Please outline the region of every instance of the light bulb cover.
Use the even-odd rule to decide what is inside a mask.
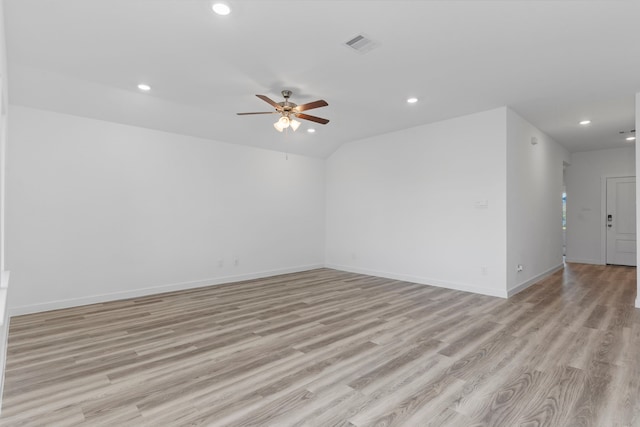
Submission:
[[[284,128],[281,126],[279,121],[275,123],[274,122],[274,127],[277,131],[282,132]]]
[[[289,127],[290,123],[290,119],[288,117],[284,116],[282,116],[278,121],[279,124],[283,129]]]
[[[301,124],[302,123],[294,119],[293,118],[290,122],[290,125],[294,132],[295,131],[296,131],[299,127]]]

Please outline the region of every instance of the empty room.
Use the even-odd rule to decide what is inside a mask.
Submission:
[[[640,301],[637,282],[636,137],[640,99],[639,1],[453,0],[0,0],[0,426],[523,426],[640,426]]]

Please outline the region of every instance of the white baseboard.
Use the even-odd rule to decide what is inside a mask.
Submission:
[[[311,270],[324,267],[323,263],[308,265],[250,273],[232,276],[225,276],[202,280],[163,285],[97,295],[68,299],[9,308],[9,315],[14,316],[67,308],[78,306],[146,296],[155,294],[209,286],[224,284],[268,277]]]
[[[507,298],[506,291],[482,287],[474,285],[451,282],[438,280],[398,273],[385,272],[359,268],[348,266],[333,264],[325,264],[325,267],[337,270],[380,277],[432,286],[445,288],[467,292],[503,298]]]
[[[540,281],[558,271],[564,268],[564,264],[562,263],[530,279],[511,288],[507,291],[508,297],[510,297],[518,293]]]
[[[0,273],[0,288],[7,288],[8,286],[10,275],[10,271],[6,270]]]
[[[575,263],[586,264],[601,265],[605,265],[601,260],[587,259],[572,258],[566,257],[565,260],[566,262]]]
[[[640,308],[640,295],[635,301],[635,306],[636,308]]]
[[[10,275],[10,271],[1,271],[0,274],[0,327],[4,324],[6,316],[5,315],[7,309],[8,299],[8,287]]]

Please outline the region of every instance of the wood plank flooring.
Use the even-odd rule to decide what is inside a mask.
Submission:
[[[565,269],[507,300],[427,286],[324,269],[263,279],[17,317],[11,319],[1,426],[225,426],[640,426],[640,310],[633,308],[636,291],[635,268],[570,264]]]

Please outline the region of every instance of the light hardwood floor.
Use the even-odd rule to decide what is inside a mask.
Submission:
[[[11,319],[4,400],[0,425],[171,426],[175,425],[308,426],[640,426],[640,310],[633,308],[636,290],[635,268],[570,264],[563,270],[508,300],[325,269],[264,279],[17,317]]]

